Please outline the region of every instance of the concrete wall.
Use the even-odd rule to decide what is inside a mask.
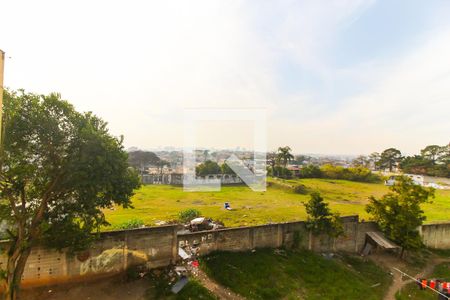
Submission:
[[[213,251],[242,251],[268,247],[273,248],[285,246],[289,247],[293,245],[296,235],[299,239],[299,246],[306,248],[310,248],[315,251],[334,251],[359,252],[364,245],[366,232],[376,230],[376,226],[373,222],[359,223],[357,216],[343,217],[344,235],[336,239],[331,239],[326,236],[311,236],[305,226],[305,222],[293,222],[247,227],[229,228],[212,231],[178,234],[178,246],[200,244],[200,255],[208,254]]]
[[[364,245],[366,232],[378,230],[376,224],[371,222],[359,222],[358,216],[343,217],[344,235],[336,239],[331,239],[326,236],[311,236],[305,226],[305,222],[293,222],[234,228],[227,228],[214,231],[209,231],[190,233],[176,233],[180,226],[174,225],[102,233],[100,239],[88,250],[74,255],[38,247],[33,248],[24,273],[23,282],[24,286],[30,286],[50,284],[67,281],[86,280],[90,278],[105,276],[122,272],[129,266],[145,264],[150,268],[167,266],[177,260],[178,246],[200,244],[200,255],[208,254],[213,251],[242,251],[260,248],[292,247],[296,239],[300,247],[309,248],[315,251],[343,251],[353,253],[359,253]],[[422,225],[421,232],[425,244],[429,247],[450,249],[450,224]],[[6,257],[0,255],[0,268],[6,266]],[[0,247],[6,247],[8,242],[0,242]]]
[[[450,223],[443,223],[441,224],[432,224],[422,225],[421,229],[421,233],[423,241],[426,246],[431,248],[442,249],[450,249]]]
[[[101,233],[101,238],[86,251],[72,255],[64,251],[60,252],[39,247],[33,248],[23,275],[23,286],[31,286],[49,284],[67,281],[82,280],[115,274],[123,271],[129,266],[141,264],[145,264],[152,268],[167,266],[177,258],[177,249],[176,236],[177,226],[163,226],[157,227]],[[0,256],[0,267],[6,267],[6,256]],[[5,241],[0,246],[8,246]]]

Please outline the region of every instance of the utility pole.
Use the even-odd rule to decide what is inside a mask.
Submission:
[[[4,68],[4,64],[5,54],[0,48],[0,143],[2,143],[3,137],[2,133],[3,133],[2,123],[3,107],[3,84]]]

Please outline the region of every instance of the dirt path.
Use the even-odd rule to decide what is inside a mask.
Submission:
[[[376,262],[381,265],[390,270],[393,275],[393,281],[386,294],[384,300],[395,300],[395,294],[400,290],[406,285],[414,281],[404,277],[398,272],[392,268],[397,268],[407,273],[408,273],[408,269],[407,265],[403,262],[398,260],[398,258],[390,255],[376,255],[370,258]],[[424,269],[423,269],[418,273],[411,275],[415,278],[426,277],[433,272],[436,265],[446,262],[450,262],[450,258],[443,258],[434,256],[430,258],[430,259]]]
[[[202,285],[214,294],[220,299],[229,300],[244,300],[245,298],[233,292],[229,289],[222,286],[218,284],[207,276],[203,271],[199,270],[196,277],[202,284]]]

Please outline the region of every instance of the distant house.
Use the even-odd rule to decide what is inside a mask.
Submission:
[[[290,172],[291,171],[293,176],[298,176],[300,175],[300,171],[301,169],[299,165],[288,165],[287,168]]]

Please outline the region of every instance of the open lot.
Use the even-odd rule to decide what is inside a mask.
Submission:
[[[365,207],[370,196],[380,197],[390,190],[382,184],[363,183],[340,180],[317,179],[285,180],[276,180],[270,179],[268,188],[266,192],[255,192],[246,186],[223,186],[220,192],[185,192],[182,187],[163,185],[149,185],[141,187],[133,198],[134,209],[124,209],[120,207],[105,211],[106,217],[111,224],[110,229],[131,219],[141,219],[147,226],[153,226],[160,221],[176,220],[180,211],[190,208],[194,208],[200,211],[202,215],[224,222],[225,226],[239,226],[263,224],[271,222],[281,222],[303,220],[307,217],[303,204],[311,196],[294,193],[291,187],[300,183],[305,185],[309,191],[319,191],[324,198],[329,202],[331,209],[345,215],[359,214],[360,218],[367,219]],[[424,205],[424,210],[427,216],[427,223],[450,221],[450,190],[437,190],[435,198],[432,203]],[[223,208],[224,202],[229,202],[234,210],[228,211]]]
[[[317,254],[306,251],[286,251],[276,255],[272,249],[259,249],[254,253],[248,252],[233,253],[229,252],[215,253],[201,259],[207,274],[222,285],[228,287],[248,299],[375,299],[381,299],[390,283],[391,279],[387,272],[370,261],[354,256],[338,255],[331,259],[327,259]],[[270,284],[267,283],[270,277]]]

